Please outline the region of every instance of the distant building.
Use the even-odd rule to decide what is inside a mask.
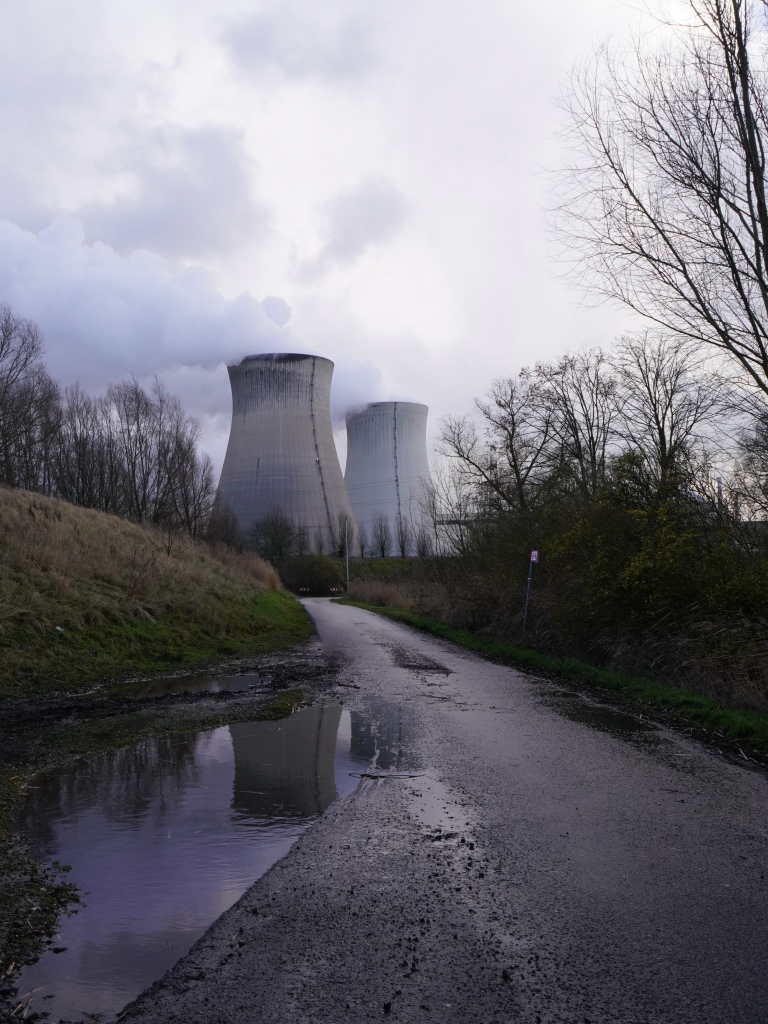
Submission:
[[[238,365],[228,367],[233,399],[232,427],[219,484],[220,494],[234,510],[244,530],[278,507],[298,526],[305,527],[310,546],[328,551],[344,517],[354,522],[334,442],[330,414],[330,396],[333,362],[320,356],[301,354],[259,354],[245,357]]]
[[[359,529],[365,531],[369,547],[375,547],[374,538],[377,518],[385,517],[392,535],[391,554],[400,553],[398,531],[405,530],[407,554],[414,553],[422,520],[421,503],[424,487],[430,481],[426,441],[428,406],[410,402],[378,402],[370,404],[362,411],[347,415],[347,456],[345,479],[350,502]]]

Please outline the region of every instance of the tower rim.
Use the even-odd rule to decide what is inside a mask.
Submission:
[[[315,360],[330,364],[333,368],[334,364],[333,361],[323,356],[312,353],[280,352],[265,352],[247,355],[241,359],[239,363],[232,364],[232,368],[242,367],[249,362],[269,362],[278,363],[282,362],[286,363],[297,362],[305,360]]]

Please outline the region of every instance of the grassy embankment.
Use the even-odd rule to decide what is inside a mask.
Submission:
[[[271,718],[287,716],[304,700],[299,690],[283,691],[261,706],[234,701],[182,708],[112,706],[95,684],[102,681],[186,671],[205,664],[224,665],[228,659],[268,654],[307,639],[314,630],[296,599],[281,590],[277,574],[258,558],[210,548],[183,537],[172,539],[158,530],[26,492],[0,487],[0,1003],[19,964],[34,958],[74,894],[64,879],[29,857],[14,829],[15,817],[36,772],[75,757],[133,743],[152,735],[208,728],[240,718]],[[19,700],[40,700],[19,717]]]
[[[491,660],[572,683],[578,688],[690,731],[748,760],[768,761],[768,715],[751,709],[724,706],[707,696],[663,682],[607,670],[573,658],[561,657],[500,641],[492,636],[455,627],[441,621],[434,611],[435,601],[428,601],[432,615],[419,614],[424,581],[420,580],[417,560],[412,559],[370,560],[351,563],[351,597],[343,601],[392,618],[471,650]]]
[[[0,488],[0,699],[31,697],[54,691],[82,689],[97,680],[165,672],[246,652],[266,653],[307,638],[313,630],[303,610],[294,599],[280,590],[277,575],[255,556],[240,556],[223,550],[213,551],[185,537],[176,537],[169,555],[165,537],[160,531],[22,491]]]

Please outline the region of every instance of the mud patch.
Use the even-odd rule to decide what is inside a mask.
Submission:
[[[432,659],[419,653],[400,646],[385,644],[383,645],[391,654],[394,664],[401,668],[420,673],[433,673],[447,676],[453,674],[452,670]]]

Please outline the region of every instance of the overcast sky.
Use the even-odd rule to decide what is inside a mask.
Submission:
[[[432,433],[442,414],[467,410],[494,378],[583,346],[607,345],[631,324],[626,311],[589,305],[564,281],[545,228],[551,169],[562,159],[561,116],[555,102],[569,67],[609,35],[621,40],[638,18],[632,8],[611,0],[555,0],[531,5],[502,0],[129,0],[0,0],[0,139],[0,299],[39,322],[46,336],[48,367],[58,379],[96,391],[129,374],[162,376],[204,426],[204,445],[220,466],[229,429],[230,399],[225,364],[260,351],[310,351],[335,360],[334,411],[384,398],[408,398],[429,404]]]

